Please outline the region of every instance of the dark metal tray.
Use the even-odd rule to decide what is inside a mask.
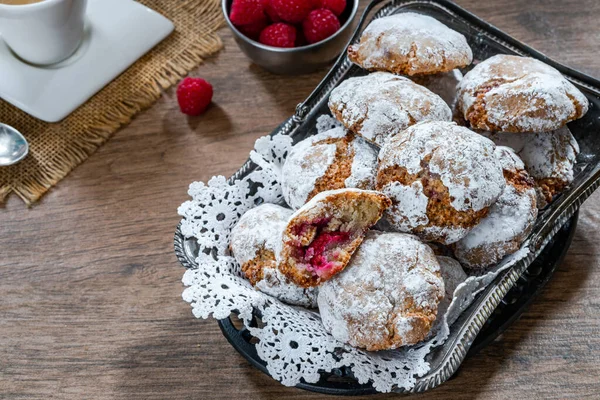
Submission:
[[[468,352],[466,358],[473,356],[505,331],[512,323],[516,321],[538,295],[562,262],[572,241],[577,226],[578,214],[577,212],[558,232],[538,257],[531,264],[513,287],[506,295],[498,306],[484,324]],[[378,393],[370,384],[359,384],[354,378],[350,369],[339,369],[329,373],[322,373],[318,383],[299,383],[297,387],[306,390],[326,394],[352,396]],[[235,349],[254,366],[269,376],[265,362],[258,357],[255,345],[255,339],[237,318],[233,315],[218,322],[223,334]]]
[[[412,11],[432,16],[451,28],[464,34],[473,50],[475,60],[482,60],[499,53],[523,55],[537,58],[554,67],[562,73],[585,94],[590,102],[590,109],[586,116],[568,125],[579,143],[581,150],[576,167],[574,182],[540,214],[529,240],[529,255],[497,276],[493,282],[479,294],[471,305],[451,327],[449,337],[443,345],[433,349],[428,358],[432,369],[424,376],[419,378],[411,392],[421,392],[439,385],[453,375],[469,352],[477,350],[492,340],[517,318],[559,264],[569,246],[576,222],[576,214],[579,207],[600,184],[600,81],[558,63],[513,38],[447,0],[375,0],[366,8],[351,42],[355,42],[367,24],[375,18],[406,11]],[[328,112],[327,99],[331,90],[346,78],[366,74],[363,70],[352,64],[343,53],[328,74],[307,99],[297,107],[296,113],[271,133],[291,135],[298,140],[314,134],[316,117]],[[333,394],[365,394],[374,392],[370,385],[360,385],[348,379],[352,372],[346,369],[332,374],[323,374],[323,380],[314,385],[300,384],[300,388]],[[261,368],[261,362],[243,342],[252,343],[245,330],[238,331],[224,319],[220,324],[225,334],[233,345],[257,367]],[[175,236],[175,251],[180,262],[187,268],[195,268],[195,240],[184,238],[178,227]],[[256,165],[248,160],[231,179],[239,179],[255,169]],[[396,392],[405,392],[399,387]]]

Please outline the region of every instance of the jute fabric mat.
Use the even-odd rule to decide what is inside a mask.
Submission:
[[[18,164],[7,167],[0,167],[0,203],[13,191],[29,206],[36,201],[104,143],[122,126],[130,122],[133,116],[152,105],[161,95],[163,90],[172,86],[207,57],[219,51],[224,46],[216,33],[224,21],[218,0],[138,0],[143,4],[162,14],[174,23],[175,29],[173,33],[103,89],[61,122],[52,124],[40,121],[0,99],[0,121],[13,126],[24,134],[30,145],[29,155]]]

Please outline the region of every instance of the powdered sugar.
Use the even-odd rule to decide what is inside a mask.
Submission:
[[[467,129],[450,122],[428,122],[418,124],[409,128],[401,135],[382,148],[380,155],[380,163],[379,170],[395,165],[406,168],[409,174],[419,174],[423,169],[422,162],[427,156],[431,156],[429,163],[429,172],[438,175],[443,183],[448,189],[452,199],[451,204],[458,211],[473,210],[478,211],[492,204],[499,196],[505,184],[501,168],[494,154],[495,146],[493,142]]]
[[[345,186],[350,188],[373,189],[377,164],[377,151],[361,138],[354,135],[350,136],[344,128],[338,126],[310,137],[300,142],[293,147],[288,156],[282,170],[282,189],[286,203],[296,210],[305,204],[319,179],[324,177],[331,165],[345,161],[340,158],[352,158],[350,175],[344,181]],[[344,139],[349,140],[349,147],[347,152],[336,158],[336,143],[321,143],[329,139]],[[321,128],[329,127],[333,125],[330,120],[321,116]]]
[[[282,187],[284,198],[289,206],[296,209],[300,207],[307,201],[307,197],[314,188],[317,180],[324,175],[331,164],[335,161],[336,147],[334,143],[317,143],[328,139],[341,138],[346,135],[345,130],[339,127],[310,137],[296,144],[289,153],[282,170]]]
[[[555,131],[547,132],[517,134],[509,133],[493,133],[484,131],[480,133],[493,141],[498,145],[507,146],[513,149],[523,161],[528,172],[534,179],[555,178],[569,184],[574,178],[573,169],[579,149],[579,145],[567,127],[563,127]]]
[[[451,110],[439,96],[406,78],[383,72],[376,72],[366,76],[347,79],[331,92],[329,100],[329,106],[334,115],[348,128],[359,134],[368,140],[379,145],[383,145],[387,139],[396,135],[409,126],[420,121],[449,121],[451,117]]]
[[[503,170],[506,171],[517,172],[526,168],[524,163],[515,152],[514,150],[507,146],[497,145],[495,150],[495,154]]]
[[[338,120],[331,116],[326,114],[323,114],[318,117],[316,122],[316,126],[317,134],[320,134],[335,128],[344,127]]]
[[[438,328],[445,315],[446,317],[447,310],[454,296],[454,292],[459,285],[467,279],[467,275],[458,261],[450,257],[442,256],[437,256],[437,259],[440,266],[441,275],[444,282],[445,294],[438,307],[438,312],[436,322],[436,328]],[[448,325],[452,325],[459,315],[448,316]],[[438,331],[434,327],[433,331]]]
[[[302,288],[290,281],[283,275],[279,269],[269,268],[265,268],[263,272],[264,278],[256,283],[256,288],[263,292],[289,304],[313,308],[317,307],[317,302],[318,288]]]
[[[439,96],[449,105],[451,109],[455,106],[457,95],[457,87],[464,75],[457,69],[455,69],[444,73],[420,76],[410,77],[414,82],[423,86]]]
[[[393,182],[383,187],[382,192],[392,199],[397,199],[397,202],[391,206],[390,210],[386,212],[389,220],[397,230],[408,232],[413,227],[427,224],[429,220],[426,214],[429,199],[423,192],[423,186],[421,181],[415,181],[409,186],[405,186],[398,182]]]
[[[413,13],[402,13],[373,20],[364,31],[361,37],[360,43],[350,47],[349,52],[353,61],[360,63],[363,68],[370,69],[383,69],[395,72],[401,72],[410,75],[421,73],[435,73],[470,64],[472,60],[472,51],[463,35],[447,27],[435,19],[424,15]]]
[[[248,211],[242,216],[231,232],[230,248],[234,254],[237,261],[241,264],[248,262],[256,257],[258,250],[263,249],[270,250],[277,256],[281,249],[281,242],[282,234],[289,218],[294,211],[274,204],[263,204]]]
[[[455,289],[463,282],[467,279],[467,275],[458,261],[450,257],[444,256],[437,256],[437,259],[440,266],[441,275],[444,281],[445,287],[445,298],[450,301],[452,300]],[[438,315],[442,315],[439,312]]]
[[[393,348],[414,342],[415,338],[424,337],[423,326],[415,323],[423,318],[432,322],[439,302],[444,292],[444,284],[439,275],[439,266],[431,249],[422,243],[415,236],[405,234],[370,231],[348,266],[346,270],[322,285],[318,299],[319,308],[325,328],[337,339],[355,346],[371,349]]]
[[[448,245],[456,242],[465,236],[471,229],[459,226],[427,226],[422,229],[420,235],[427,238],[434,238],[438,238],[437,241]],[[431,240],[433,239],[426,239]]]
[[[528,188],[516,187],[509,180],[502,194],[490,208],[488,215],[463,238],[455,244],[455,254],[462,263],[472,268],[481,268],[497,263],[505,256],[517,250],[530,232],[537,217],[537,211],[535,199],[536,195],[533,187]],[[518,158],[513,151],[505,147],[499,146],[496,152],[506,171],[516,171],[523,168],[523,164]]]
[[[469,234],[456,244],[457,248],[466,250],[478,247],[488,247],[512,240],[518,235],[522,234],[525,229],[534,219],[531,218],[534,208],[532,208],[535,193],[532,189],[532,195],[520,195],[512,185],[508,185],[500,198],[490,209],[488,216],[481,221]]]
[[[377,165],[377,161],[378,151],[376,150],[363,139],[357,136],[351,143],[354,155],[351,167],[351,174],[345,181],[345,186],[351,188],[370,189],[374,188]]]
[[[475,128],[488,130],[518,132],[540,132],[558,129],[567,122],[580,117],[587,112],[588,106],[587,98],[555,69],[537,60],[531,58],[503,55],[496,55],[482,62],[465,75],[459,86],[459,107],[465,117]],[[485,116],[481,118],[477,117],[477,121],[467,118],[471,110],[476,105],[485,109]],[[478,99],[481,92],[483,97]]]
[[[242,265],[255,258],[260,250],[268,250],[274,253],[276,260],[272,263],[264,263],[263,270],[263,279],[256,283],[256,288],[281,300],[293,304],[315,307],[317,290],[313,289],[304,289],[289,281],[277,268],[278,260],[282,245],[282,235],[292,211],[281,206],[270,204],[263,204],[246,212],[232,230],[231,235],[230,247],[237,261]]]

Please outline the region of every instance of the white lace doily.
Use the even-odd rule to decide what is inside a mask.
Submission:
[[[185,287],[183,299],[191,304],[193,313],[198,318],[225,319],[235,311],[259,342],[256,346],[259,357],[265,361],[270,374],[284,385],[293,386],[303,380],[309,384],[319,381],[321,371],[328,372],[335,368],[350,367],[360,384],[370,382],[379,392],[388,392],[395,388],[412,389],[417,378],[429,372],[429,364],[425,359],[431,349],[442,344],[449,335],[448,319],[453,320],[470,305],[477,293],[484,289],[499,273],[527,255],[527,250],[520,250],[483,275],[470,277],[455,290],[452,302],[439,324],[437,332],[428,340],[415,346],[381,352],[367,352],[339,342],[326,332],[317,312],[285,304],[270,296],[254,289],[244,277],[235,259],[230,256],[228,247],[231,230],[243,214],[262,202],[283,204],[280,183],[280,173],[286,155],[292,144],[292,138],[282,135],[261,137],[249,157],[258,167],[241,179],[229,184],[224,176],[215,176],[205,184],[201,182],[192,183],[188,192],[192,199],[182,204],[177,211],[183,218],[181,229],[184,236],[196,238],[200,249],[197,259],[198,269],[186,270],[183,279]],[[331,117],[320,117],[317,127],[320,131],[337,123]],[[257,328],[250,327],[253,310],[260,312],[264,326]]]

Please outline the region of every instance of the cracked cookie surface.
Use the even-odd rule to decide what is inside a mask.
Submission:
[[[433,241],[448,244],[456,242],[467,234],[488,212],[488,208],[500,195],[505,185],[501,167],[494,154],[495,146],[493,142],[465,128],[450,122],[424,122],[408,128],[400,135],[390,140],[380,151],[376,189],[391,197],[392,205],[384,214],[386,219],[397,231],[413,233],[428,241]]]
[[[318,300],[319,309],[324,326],[337,340],[371,351],[390,349],[417,343],[427,336],[436,318],[438,305],[444,294],[444,283],[441,277],[439,264],[432,250],[415,236],[401,233],[387,233],[376,231],[369,231],[360,247],[345,270],[337,276],[321,285]]]
[[[543,132],[558,129],[570,121],[580,118],[587,112],[589,105],[587,98],[557,70],[533,58],[504,55],[496,55],[481,62],[465,75],[458,86],[458,108],[471,127],[484,130],[516,133],[521,132]]]
[[[271,295],[286,303],[315,308],[317,291],[313,288],[305,289],[295,284],[285,277],[278,269],[278,260],[282,245],[282,234],[287,222],[294,211],[274,204],[263,204],[247,211],[232,230],[230,242],[230,250],[240,265],[243,273],[253,286],[263,292]]]
[[[537,205],[539,209],[543,208],[551,202],[554,197],[562,192],[574,179],[574,169],[580,149],[577,141],[566,126],[550,132],[524,133],[520,134],[510,133],[480,131],[479,133],[495,142],[499,146],[506,146],[512,148],[522,160],[529,175],[536,181]]]
[[[463,238],[453,245],[456,258],[468,269],[481,269],[496,264],[506,256],[517,251],[532,230],[537,217],[535,183],[526,171],[523,161],[508,147],[498,146],[495,151],[502,164],[506,185],[498,200],[490,207],[488,215]]]
[[[409,79],[384,72],[377,72],[365,76],[350,78],[344,81],[332,91],[329,100],[329,107],[334,116],[348,129],[361,136],[371,142],[381,146],[388,140],[410,126],[422,121],[451,121],[452,113],[449,107],[442,98],[426,88],[415,83]]]
[[[282,191],[287,204],[294,209],[298,209],[317,194],[324,191],[346,188],[374,189],[377,161],[377,150],[368,144],[365,140],[344,128],[338,127],[310,137],[296,144],[292,149],[286,160],[282,170]]]
[[[350,60],[365,69],[372,71],[387,71],[398,74],[407,75],[432,74],[444,72],[469,65],[472,61],[472,51],[463,35],[449,28],[432,17],[408,12],[389,16],[377,19],[370,23],[361,36],[359,43],[348,47],[348,56]]]

